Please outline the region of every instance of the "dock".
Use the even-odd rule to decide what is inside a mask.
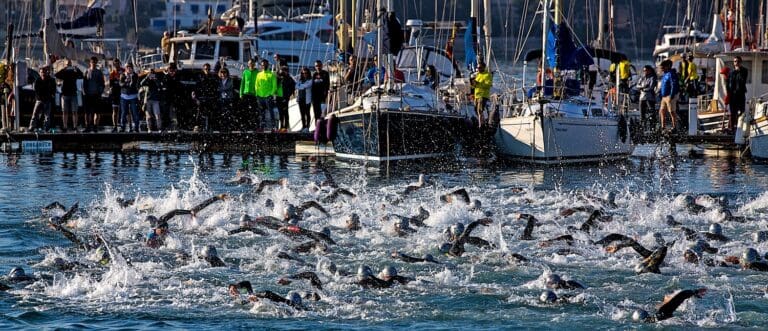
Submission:
[[[33,151],[68,152],[109,151],[181,151],[214,152],[242,152],[272,154],[278,154],[295,153],[297,143],[301,141],[304,146],[314,144],[311,134],[296,132],[281,133],[275,132],[207,132],[173,131],[167,132],[113,133],[109,132],[87,133],[72,132],[62,133],[26,133],[8,132],[0,134],[0,145],[3,151],[10,152]]]

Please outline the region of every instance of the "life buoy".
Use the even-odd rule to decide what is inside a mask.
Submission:
[[[626,119],[624,115],[620,115],[618,121],[618,134],[620,139],[622,143],[625,143],[627,139],[628,124]]]
[[[323,118],[316,120],[314,138],[314,142],[324,144],[328,142],[328,138],[326,134],[327,132],[322,128],[326,128],[326,123],[327,121]]]
[[[336,116],[337,115],[331,115],[327,121],[326,126],[326,137],[328,141],[332,141],[336,138],[337,134],[338,126],[338,120]]]

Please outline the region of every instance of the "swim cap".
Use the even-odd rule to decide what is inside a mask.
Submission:
[[[757,251],[753,248],[748,248],[742,255],[742,260],[743,258],[742,264],[754,263],[755,262],[759,259],[759,255]]]
[[[347,225],[355,225],[360,223],[360,219],[358,214],[354,213],[353,213],[347,217],[346,222]]]
[[[472,201],[469,206],[470,209],[478,209],[482,208],[482,204],[480,200],[476,199]]]
[[[9,272],[8,277],[9,279],[24,278],[26,275],[24,269],[21,267],[15,267]]]
[[[395,222],[395,224],[396,228],[403,229],[408,229],[409,227],[409,220],[406,218],[399,217]]]
[[[288,204],[283,210],[283,217],[287,219],[291,219],[296,218],[296,209],[294,205],[290,204]]]
[[[249,215],[245,214],[240,217],[239,222],[240,227],[246,227],[250,225],[251,218]]]
[[[147,217],[146,215],[145,221],[149,223],[151,227],[157,227],[159,221],[157,217],[152,215],[148,215]]]
[[[370,267],[366,265],[361,265],[358,269],[357,275],[360,280],[366,279],[373,276],[373,275],[372,271]]]
[[[62,223],[62,218],[59,216],[54,216],[49,218],[49,222],[53,224],[57,224],[57,225]]]
[[[667,215],[665,218],[665,220],[668,225],[672,225],[676,223],[676,222],[675,218],[671,215]]]
[[[649,317],[649,316],[648,312],[642,309],[638,309],[633,312],[632,317],[633,321],[637,321],[638,322],[647,320]]]
[[[268,199],[265,200],[265,207],[269,208],[273,208],[274,207],[274,203],[273,200],[268,198]]]
[[[389,277],[393,277],[397,276],[397,271],[395,267],[390,265],[389,265],[382,269],[382,270],[380,274],[381,278]]]
[[[562,281],[561,277],[557,274],[548,274],[545,280],[545,283],[548,288],[557,288]]]
[[[56,257],[53,261],[53,265],[58,266],[64,266],[66,263],[64,259],[60,257]]]
[[[298,292],[294,291],[289,291],[285,298],[295,305],[301,305],[302,303],[302,298],[300,294]]]
[[[768,241],[768,231],[760,231],[753,233],[752,236],[753,241],[757,243],[761,242]]]
[[[452,244],[448,243],[444,243],[438,247],[438,251],[442,254],[448,254],[452,246]]]
[[[695,204],[695,198],[693,196],[689,195],[685,195],[684,199],[684,203],[685,201],[686,205],[690,205]]]
[[[546,290],[540,295],[539,300],[544,303],[553,303],[558,299],[556,294],[552,291],[550,290]]]
[[[423,258],[426,261],[432,262],[436,262],[436,261],[432,255],[430,254],[425,254]]]
[[[710,233],[718,235],[722,235],[722,228],[720,224],[718,223],[714,223],[710,225],[709,230]]]
[[[330,237],[331,233],[331,231],[329,227],[323,227],[320,232],[324,234],[329,237]]]
[[[157,238],[157,235],[154,230],[150,230],[147,234],[146,236],[146,240],[149,240]]]
[[[217,251],[215,247],[212,245],[206,245],[202,250],[201,255],[205,258],[213,258],[218,257]]]
[[[451,235],[456,236],[457,236],[461,235],[464,231],[465,229],[464,224],[459,222],[454,225],[453,224],[450,228]]]

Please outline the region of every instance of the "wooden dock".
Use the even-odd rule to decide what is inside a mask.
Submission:
[[[35,149],[48,149],[54,152],[118,151],[178,151],[183,150],[203,152],[245,152],[275,154],[294,153],[297,142],[312,141],[312,136],[307,133],[291,132],[287,133],[267,132],[206,132],[174,131],[170,132],[113,133],[109,132],[87,133],[68,132],[64,133],[0,133],[0,144],[5,152],[20,152],[25,144],[28,150]]]

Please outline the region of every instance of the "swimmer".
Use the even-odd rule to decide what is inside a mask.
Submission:
[[[351,232],[357,231],[361,229],[361,224],[359,215],[355,213],[352,213],[346,218],[345,223],[345,229]]]
[[[324,227],[322,232],[318,232],[310,230],[294,225],[290,225],[286,226],[283,226],[276,230],[290,237],[294,237],[303,236],[318,242],[324,242],[328,244],[335,245],[336,243],[330,236],[330,230],[328,227]]]
[[[55,223],[49,221],[48,225],[52,228],[60,232],[69,240],[79,248],[87,250],[91,248],[88,244],[79,239],[74,233],[67,229],[62,226],[61,223]]]
[[[211,267],[222,267],[226,266],[222,259],[218,257],[217,251],[215,247],[211,245],[206,245],[203,249],[200,255],[200,257],[209,263]]]
[[[671,318],[673,315],[675,310],[686,300],[692,297],[701,298],[706,294],[707,290],[706,288],[701,288],[697,289],[693,289],[678,291],[666,296],[654,315],[650,315],[647,311],[640,309],[636,310],[632,316],[633,321],[653,323]]]
[[[605,213],[601,210],[594,210],[590,215],[588,219],[577,229],[575,227],[569,226],[568,229],[574,231],[578,230],[583,232],[590,233],[592,228],[598,227],[596,221],[607,222],[612,222],[612,216],[603,214]]]
[[[125,199],[117,196],[116,201],[121,208],[126,208],[131,206],[135,204],[135,199]]]
[[[158,248],[164,245],[164,241],[168,234],[168,222],[164,223],[160,223],[155,227],[150,230],[146,237],[145,243],[147,247],[152,248]]]
[[[671,215],[667,215],[665,218],[665,223],[670,226],[678,226],[683,224],[675,220],[675,218]]]
[[[661,274],[659,267],[663,262],[666,256],[667,252],[667,246],[661,246],[651,253],[652,254],[645,258],[639,263],[635,267],[635,271],[637,274],[648,273],[654,273]]]
[[[425,254],[423,258],[419,258],[407,255],[403,253],[397,251],[393,251],[390,256],[395,259],[401,260],[407,263],[421,263],[428,262],[438,264],[443,264],[438,261],[430,254]]]
[[[707,239],[712,240],[724,242],[730,241],[730,239],[722,234],[722,226],[718,223],[714,223],[709,226],[709,231],[705,232],[697,232],[689,228],[685,227],[678,227],[677,229],[685,232],[687,240],[694,240],[700,236],[702,236]]]
[[[298,280],[302,279],[310,281],[311,285],[319,290],[323,290],[321,281],[320,280],[316,273],[309,271],[305,271],[307,272],[302,272],[281,278],[278,280],[278,284],[283,285],[287,285],[291,284],[291,280]]]
[[[591,213],[598,209],[593,206],[578,206],[580,207],[576,207],[566,208],[560,211],[560,216],[565,217],[571,216],[573,214],[577,212],[586,212]]]
[[[23,283],[35,281],[38,279],[34,277],[27,275],[22,267],[16,267],[12,268],[6,277],[5,280],[10,283]]]
[[[239,223],[239,227],[237,229],[229,231],[228,234],[231,235],[243,232],[249,231],[255,234],[265,236],[268,234],[256,228],[254,222],[249,215],[245,214],[240,217]]]
[[[464,245],[466,244],[469,239],[471,233],[478,225],[487,226],[493,221],[491,219],[485,218],[474,221],[469,224],[459,236],[451,243],[449,249],[446,253],[452,256],[460,257],[465,251]]]
[[[586,287],[578,281],[570,280],[564,280],[557,274],[548,274],[545,279],[545,286],[550,289],[565,289],[569,290],[580,289],[585,289]]]
[[[288,183],[288,179],[286,178],[280,178],[276,180],[264,180],[260,182],[258,186],[254,192],[255,195],[258,195],[262,193],[267,187],[278,186],[282,186],[283,188],[287,188]]]
[[[696,200],[693,196],[689,195],[685,195],[684,198],[684,206],[687,210],[690,213],[694,214],[698,214],[704,212],[706,209],[706,207],[698,204],[697,205]]]
[[[724,209],[723,212],[722,222],[736,222],[743,223],[749,221],[755,221],[755,219],[750,217],[742,216],[734,216],[730,210],[728,209]]]
[[[718,249],[709,245],[706,241],[702,240],[698,240],[697,242],[689,245],[684,252],[683,257],[686,262],[694,264],[698,264],[700,262],[708,266],[715,266],[724,267],[731,266],[727,263],[738,264],[738,260],[734,262],[730,262],[728,257],[726,257],[725,261],[717,261],[710,258],[702,259],[704,252],[714,254],[718,252]]]
[[[518,215],[518,220],[526,220],[526,225],[520,238],[520,240],[533,240],[532,233],[534,229],[534,226],[538,225],[537,220],[533,215],[522,213]]]
[[[285,252],[278,252],[277,257],[276,255],[277,258],[292,261],[294,261],[302,265],[308,265],[307,262],[302,259],[293,256]]]
[[[329,249],[327,245],[318,241],[312,240],[307,242],[306,242],[292,248],[291,247],[291,251],[297,253],[306,253],[310,252],[314,250],[316,251],[325,252]]]
[[[463,202],[468,205],[472,202],[467,191],[463,188],[461,188],[440,196],[440,200],[445,203],[452,203],[457,200]]]
[[[201,211],[212,204],[218,201],[221,201],[229,199],[229,195],[225,193],[223,193],[214,196],[203,201],[197,205],[190,209],[190,212],[193,217],[195,216]]]
[[[339,196],[345,196],[348,198],[356,198],[357,196],[356,194],[346,189],[342,188],[336,188],[330,193],[325,197],[320,200],[324,203],[332,203],[336,201]]]
[[[363,265],[358,268],[357,277],[357,281],[356,283],[364,288],[386,288],[391,287],[392,283],[385,281],[374,276],[372,271],[370,267],[366,265]]]
[[[326,217],[330,216],[326,209],[321,206],[320,204],[315,201],[305,201],[307,202],[303,202],[300,206],[296,208],[296,214],[297,216],[300,221],[303,217],[304,212],[309,209],[313,208],[319,211],[325,215]]]
[[[559,242],[563,242],[567,245],[572,245],[575,240],[573,236],[569,234],[565,235],[562,235],[554,238],[541,241],[539,244],[540,247],[547,247],[551,246],[551,245]]]
[[[764,261],[761,261],[760,257],[757,251],[753,248],[749,248],[742,254],[742,258],[740,264],[745,271],[746,269],[758,271],[768,271],[768,263]]]
[[[303,308],[301,295],[297,292],[291,290],[285,298],[271,291],[254,292],[249,281],[243,281],[238,283],[228,285],[228,292],[234,299],[239,300],[241,304],[245,304],[249,302],[255,302],[261,299],[266,299],[278,303],[282,303],[297,309]],[[247,295],[247,300],[241,300],[241,294]]]
[[[79,202],[75,202],[69,209],[67,209],[57,201],[54,202],[43,208],[43,210],[60,209],[66,212],[61,216],[54,216],[49,219],[49,223],[57,224],[62,225],[68,223],[79,209]]]
[[[419,174],[418,181],[414,183],[409,184],[401,194],[401,196],[406,196],[428,185],[428,181],[426,180],[426,176],[423,174]]]
[[[400,217],[402,218],[396,218],[393,224],[393,230],[397,236],[401,237],[405,237],[411,234],[416,232],[416,230],[410,227],[410,222],[408,218]]]
[[[652,251],[647,249],[640,244],[634,239],[624,235],[616,233],[613,233],[606,236],[593,244],[604,246],[606,252],[610,253],[614,253],[624,248],[629,247],[633,248],[638,254],[644,258],[646,258],[653,254]],[[616,242],[616,244],[612,244]]]
[[[567,294],[560,296],[558,296],[554,291],[550,290],[545,290],[539,297],[539,301],[543,303],[549,304],[558,303],[567,303],[569,298],[572,296]]]
[[[391,283],[397,282],[403,285],[407,284],[409,282],[415,280],[411,278],[398,275],[397,270],[394,266],[389,265],[383,268],[381,272],[379,273],[378,278],[386,282]]]

